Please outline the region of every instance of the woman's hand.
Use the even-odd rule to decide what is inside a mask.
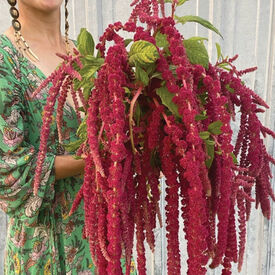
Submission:
[[[55,158],[55,162],[54,167],[55,165],[55,176],[56,180],[74,176],[77,176],[81,174],[84,174],[85,160],[83,159],[77,160],[71,155],[64,155],[60,156],[56,156]]]

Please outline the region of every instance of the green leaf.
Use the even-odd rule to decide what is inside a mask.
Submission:
[[[187,15],[182,17],[175,16],[175,18],[179,24],[180,23],[183,24],[183,25],[188,22],[193,22],[198,23],[207,28],[213,31],[219,35],[223,38],[221,34],[218,29],[213,26],[210,22],[198,16],[191,15]]]
[[[102,56],[101,52],[102,51],[98,50],[96,56],[97,58],[101,58]]]
[[[214,159],[214,153],[215,155],[214,146],[215,145],[206,143],[206,147],[208,156],[208,158],[205,162],[206,165],[208,169],[210,168]]]
[[[172,3],[172,0],[164,0],[164,3]],[[158,0],[159,4],[161,1],[162,0]]]
[[[149,65],[148,65],[146,69],[146,72],[148,76],[154,73],[156,69],[156,64],[154,63]]]
[[[167,48],[169,45],[169,43],[167,39],[167,35],[165,34],[160,33],[162,32],[157,32],[155,39],[156,39],[156,43],[157,47],[162,48]]]
[[[172,72],[173,76],[177,77],[177,73],[176,72],[177,66],[173,65],[169,65],[169,70]]]
[[[141,114],[141,110],[140,105],[137,101],[136,103],[134,115],[134,118],[137,125],[138,127],[140,123]]]
[[[132,39],[125,39],[124,42],[125,47],[126,47],[134,40]]]
[[[218,66],[223,69],[229,71],[232,69],[230,68],[228,63],[224,62],[225,63],[220,63]]]
[[[92,79],[83,78],[81,81],[75,80],[74,81],[74,89],[77,90],[81,88],[83,88],[83,93],[85,100],[89,100],[88,99],[91,93],[91,91],[94,86],[94,81],[93,83]]]
[[[177,6],[181,6],[182,5],[186,2],[190,0],[178,0]],[[172,0],[164,0],[164,3],[172,3]],[[160,3],[160,0],[157,1]]]
[[[186,2],[190,0],[178,0],[177,6],[181,6],[182,5]]]
[[[88,118],[87,114],[81,123],[76,133],[78,137],[82,140],[86,140],[87,138],[87,116]]]
[[[174,116],[181,118],[180,117],[178,110],[178,107],[172,100],[174,96],[174,94],[170,93],[166,87],[161,87],[156,90],[157,95],[161,98],[162,104],[166,106]]]
[[[151,77],[152,80],[154,78],[163,79],[162,77],[162,73],[161,73],[157,71],[153,73]]]
[[[80,156],[75,155],[72,157],[76,160],[81,160],[83,158]],[[83,177],[83,175],[82,175],[78,177]]]
[[[233,152],[231,154],[233,161],[234,164],[238,164],[238,162],[237,158]]]
[[[207,140],[210,136],[210,132],[206,131],[203,131],[199,133],[200,138],[204,140]]]
[[[84,112],[85,114],[85,110],[83,106],[81,107],[80,107],[77,109],[81,112]]]
[[[223,124],[219,119],[218,121],[216,121],[210,124],[208,127],[209,132],[215,135],[223,134],[222,133],[221,128]]]
[[[131,90],[127,87],[123,87],[125,91],[126,94],[131,95]]]
[[[201,121],[206,119],[209,117],[206,115],[206,111],[204,111],[204,112],[195,116],[195,120],[197,121]]]
[[[221,48],[219,44],[220,43],[216,43],[217,55],[217,60],[219,60],[220,59],[222,55],[221,52]]]
[[[77,39],[78,49],[82,56],[90,55],[94,55],[94,50],[95,44],[92,35],[84,28],[82,28],[79,35]]]
[[[97,71],[100,68],[92,65],[86,65],[86,66],[82,68],[79,72],[83,79],[84,78],[88,78],[88,79],[94,76]]]
[[[231,88],[229,84],[225,84],[227,85],[225,86],[227,90],[231,93],[235,93],[235,90],[232,88]]]
[[[72,142],[68,144],[65,144],[63,145],[66,151],[71,152],[75,152],[80,146],[84,141],[80,139],[77,140]]]
[[[100,67],[103,63],[104,65],[104,58],[95,57],[91,55],[86,55],[85,58],[86,64],[91,66]]]
[[[195,37],[190,37],[188,40],[203,41],[208,41],[208,38],[197,36],[193,36]]]
[[[93,86],[94,88],[94,84],[91,80],[89,83],[85,83],[85,85],[83,87],[83,95],[85,100],[88,101],[89,98],[91,94],[92,90]]]
[[[208,69],[209,63],[209,58],[208,53],[203,42],[199,40],[189,39],[185,40],[183,40],[183,43],[186,50],[186,53],[190,62],[193,64],[199,64]]]
[[[161,167],[161,163],[159,153],[157,149],[155,149],[151,152],[150,159],[150,163],[151,167],[155,168],[160,167]]]
[[[136,80],[140,81],[145,85],[143,86],[147,86],[149,82],[149,78],[148,75],[145,70],[144,71],[141,67],[137,66],[136,67],[136,73],[135,71]]]
[[[153,63],[159,58],[159,55],[156,46],[151,43],[146,41],[140,40],[135,42],[134,42],[131,47],[129,55],[129,61],[131,65],[138,64],[142,66]]]
[[[205,105],[207,104],[208,96],[207,92],[205,90],[205,92],[198,94],[198,96],[202,104]]]
[[[207,145],[215,145],[215,141],[211,139],[206,139],[205,142]]]
[[[78,79],[74,79],[73,84],[74,82],[74,90],[77,90],[81,88],[83,83],[83,78],[80,82]]]
[[[177,66],[173,65],[169,65],[169,70],[171,70],[173,74],[177,74],[176,73]]]

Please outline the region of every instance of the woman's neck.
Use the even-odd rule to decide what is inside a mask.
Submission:
[[[53,47],[58,47],[56,48],[62,47],[64,42],[61,34],[60,27],[60,9],[45,13],[45,12],[39,10],[24,6],[22,3],[19,7],[19,13],[20,15],[19,20],[21,24],[21,32],[25,39],[29,41],[32,41],[36,43],[45,43]]]

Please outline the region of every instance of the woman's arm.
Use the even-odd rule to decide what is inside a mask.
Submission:
[[[83,159],[78,160],[74,159],[74,157],[70,155],[64,155],[60,156],[56,156],[55,159],[54,168],[55,166],[55,176],[56,180],[79,175],[84,173],[84,169],[85,163]]]

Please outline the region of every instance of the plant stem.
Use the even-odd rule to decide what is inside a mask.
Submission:
[[[130,136],[132,149],[134,154],[138,153],[137,152],[136,148],[135,148],[133,132],[133,125],[134,121],[133,120],[134,110],[135,104],[142,91],[143,87],[140,87],[133,98],[130,105],[129,122]]]
[[[172,7],[172,12],[171,16],[174,20],[174,16],[175,14],[176,4],[179,2],[177,0],[173,0]]]
[[[164,0],[162,0],[160,1],[161,11],[162,17],[165,18],[165,4]]]
[[[103,122],[100,129],[98,137],[98,142],[102,141],[101,140],[105,125],[105,123]]]
[[[168,127],[170,127],[170,123],[167,116],[163,111],[162,114],[162,115]],[[153,100],[156,106],[159,107],[160,105],[156,98],[153,98]]]

